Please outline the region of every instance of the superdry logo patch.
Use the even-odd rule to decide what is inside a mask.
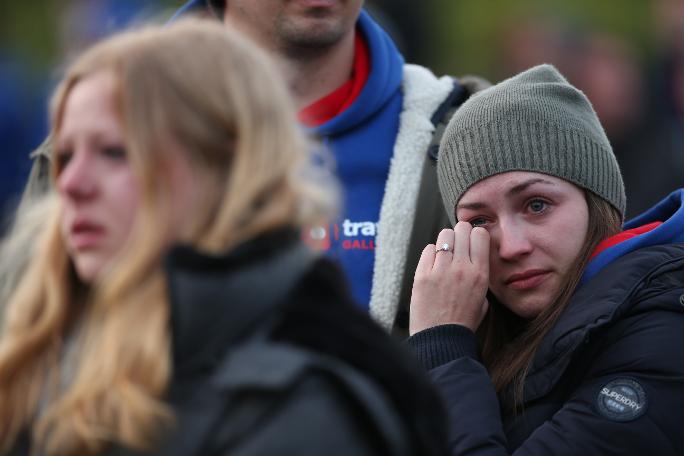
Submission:
[[[635,380],[628,378],[620,378],[611,381],[600,389],[597,399],[597,407],[601,415],[613,421],[624,422],[633,420],[641,416],[645,413],[647,406],[647,399],[646,394],[642,386]]]

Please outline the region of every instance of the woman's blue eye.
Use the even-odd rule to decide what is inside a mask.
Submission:
[[[479,226],[484,226],[486,223],[486,219],[482,218],[474,218],[470,220],[469,219],[469,223],[474,227]]]
[[[538,200],[533,200],[529,203],[529,207],[531,211],[536,213],[541,212],[542,212],[546,209],[547,205],[546,201],[536,199]]]

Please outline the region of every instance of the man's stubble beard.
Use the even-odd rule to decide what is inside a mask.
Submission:
[[[278,50],[284,57],[296,60],[309,60],[325,54],[342,40],[347,32],[341,24],[333,24],[329,26],[324,26],[304,29],[295,24],[291,24],[284,21],[280,21],[276,26],[276,38],[278,45]]]

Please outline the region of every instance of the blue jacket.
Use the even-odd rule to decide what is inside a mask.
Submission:
[[[363,35],[369,48],[371,71],[364,87],[354,103],[333,119],[312,130],[312,134],[319,136],[332,152],[336,163],[336,173],[341,181],[344,199],[340,219],[317,232],[326,234],[319,245],[328,245],[328,255],[338,261],[349,278],[353,296],[380,323],[388,329],[404,326],[415,265],[425,244],[434,241],[438,233],[448,222],[436,190],[430,191],[431,182],[425,180],[421,172],[428,161],[426,152],[435,132],[435,118],[445,105],[462,96],[455,96],[455,85],[452,77],[436,78],[430,71],[417,65],[406,64],[390,38],[364,10],[357,21],[357,31]],[[413,228],[419,214],[427,220],[435,220],[431,226],[422,226],[415,231],[424,234],[424,239],[415,239]],[[205,0],[191,0],[174,17],[205,7]],[[467,93],[481,89],[480,83],[472,81]]]
[[[355,300],[365,308],[369,308],[374,262],[375,240],[389,167],[399,126],[399,115],[402,109],[402,95],[401,88],[404,60],[390,38],[373,20],[366,12],[362,11],[357,22],[357,31],[362,34],[368,47],[371,61],[369,76],[361,92],[351,106],[329,121],[311,130],[313,135],[321,138],[334,157],[336,165],[336,174],[342,184],[343,196],[341,216],[332,226],[325,226],[327,253],[340,264],[348,277]],[[204,1],[193,0],[185,5],[174,17],[184,14],[204,5]]]
[[[474,334],[466,328],[456,325],[445,325],[418,333],[410,339],[446,400],[451,420],[451,454],[494,455],[514,454],[519,455],[684,455],[684,436],[679,425],[684,419],[684,279],[683,207],[684,190],[678,190],[643,215],[626,224],[627,229],[657,220],[665,222],[656,229],[612,247],[595,258],[586,270],[583,284],[574,294],[568,308],[545,338],[536,353],[524,386],[524,410],[517,414],[512,411],[511,391],[505,391],[497,397],[486,370],[479,360]]]
[[[322,137],[332,152],[336,163],[336,173],[341,182],[343,190],[343,202],[340,220],[328,229],[330,240],[329,255],[340,263],[349,279],[354,299],[364,307],[369,308],[374,264],[374,255],[378,222],[391,160],[399,126],[399,116],[402,109],[402,97],[401,86],[404,61],[390,38],[370,17],[367,13],[362,11],[357,23],[357,30],[365,36],[371,59],[371,71],[363,89],[351,106],[334,118],[313,130],[314,135]]]

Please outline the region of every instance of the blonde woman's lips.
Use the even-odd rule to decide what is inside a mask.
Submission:
[[[105,234],[105,230],[103,226],[89,221],[78,221],[72,225],[70,232],[71,243],[73,248],[77,250],[83,250],[95,247],[100,243]]]

